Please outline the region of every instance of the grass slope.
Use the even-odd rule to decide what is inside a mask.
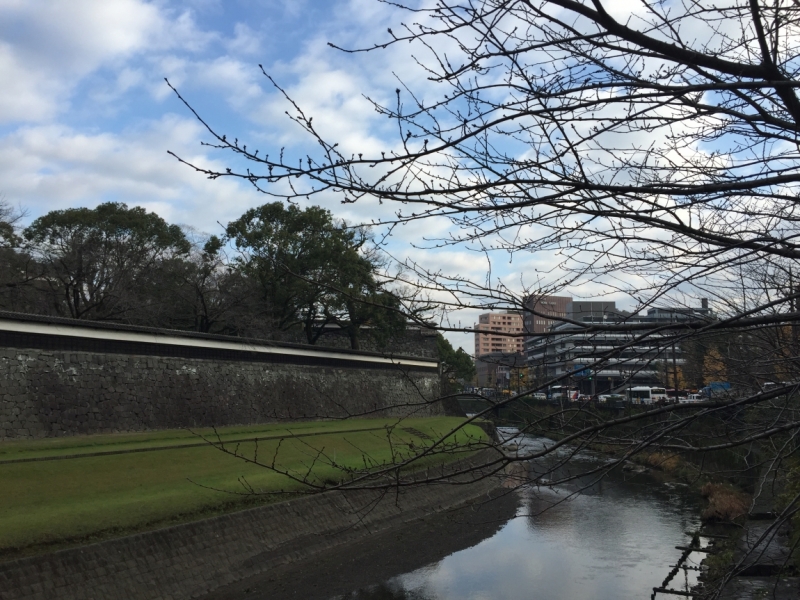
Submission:
[[[242,480],[256,492],[299,491],[305,487],[289,477],[243,461],[208,445],[186,448],[168,448],[203,441],[187,430],[149,433],[90,436],[0,444],[0,460],[68,456],[109,451],[168,447],[154,451],[0,464],[0,555],[7,557],[135,532],[239,509],[282,498],[274,495],[236,495],[245,491]],[[274,457],[276,466],[317,483],[340,481],[344,475],[340,467],[362,467],[390,463],[400,452],[408,456],[458,425],[462,419],[441,417],[424,419],[371,419],[226,428],[217,431],[223,441],[257,437],[266,439],[238,443],[238,453],[252,458],[257,444],[259,460],[271,464]],[[479,427],[468,426],[455,439],[459,444],[486,439]],[[233,441],[226,448],[237,448]]]

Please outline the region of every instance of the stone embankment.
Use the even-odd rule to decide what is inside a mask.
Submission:
[[[175,428],[255,424],[284,421],[329,419],[353,416],[438,416],[447,413],[447,405],[439,401],[439,367],[436,358],[358,351],[204,334],[49,318],[0,312],[0,441],[101,433],[144,431]]]
[[[309,496],[204,520],[48,554],[0,563],[0,600],[70,600],[101,599],[136,600],[165,599],[180,600],[202,596],[221,586],[268,571],[279,565],[309,557],[317,552],[472,501],[482,501],[499,487],[500,480],[473,467],[484,463],[489,456],[483,452],[469,460],[454,464],[436,473],[467,471],[449,483],[389,487],[383,490],[339,491]]]

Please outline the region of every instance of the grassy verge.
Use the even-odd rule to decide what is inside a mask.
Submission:
[[[0,556],[9,557],[122,535],[253,506],[283,498],[273,492],[303,491],[304,485],[287,476],[228,455],[213,446],[177,447],[202,440],[185,431],[93,436],[1,444],[0,460],[68,456],[123,450],[167,447],[153,451],[0,464]],[[224,429],[218,431],[223,441],[259,437],[260,441],[229,442],[226,446],[244,456],[257,459],[315,483],[334,483],[346,478],[347,469],[377,468],[421,449],[463,421],[457,418],[444,417],[423,419],[369,419]],[[486,435],[478,427],[468,426],[452,442],[465,445],[471,441],[484,440]],[[428,459],[421,467],[453,457],[449,456]]]
[[[199,436],[218,438],[227,441],[243,438],[284,437],[288,434],[295,435],[303,435],[346,430],[383,428],[396,422],[388,419],[356,419],[358,420],[266,424],[258,425],[226,427],[217,429],[205,428],[197,428],[138,433],[77,436],[20,441],[0,442],[0,463],[15,460],[36,458],[69,456],[107,452],[137,451],[145,449],[203,443]]]

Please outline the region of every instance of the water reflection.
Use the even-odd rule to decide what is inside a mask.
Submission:
[[[558,487],[520,490],[522,496],[517,518],[510,520],[493,536],[472,547],[455,553],[436,563],[369,588],[338,597],[347,600],[493,600],[531,598],[554,600],[615,600],[631,598],[649,598],[653,588],[659,586],[681,553],[674,547],[688,543],[686,532],[699,527],[697,500],[688,495],[684,487],[660,483],[645,476],[630,477],[615,472],[595,484],[592,479],[579,480]],[[603,458],[584,455],[571,465],[571,469],[591,466]],[[695,572],[690,572],[687,578],[680,574],[678,588],[694,583]],[[541,445],[543,440],[530,440]],[[573,495],[581,487],[582,494]]]
[[[383,583],[368,589],[354,592],[345,596],[340,596],[340,598],[345,598],[348,600],[425,600],[429,596],[421,595],[415,591],[405,589],[402,584],[393,580],[393,581]]]

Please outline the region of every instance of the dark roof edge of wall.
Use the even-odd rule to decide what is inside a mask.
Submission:
[[[160,343],[169,344],[168,338],[192,339],[229,344],[241,345],[243,351],[248,351],[248,347],[256,346],[291,350],[351,356],[354,361],[362,357],[387,358],[394,360],[430,363],[434,365],[438,363],[437,359],[417,356],[354,350],[343,348],[335,348],[262,339],[210,334],[180,330],[165,329],[95,321],[82,320],[5,311],[0,311],[0,331],[4,330],[3,321],[15,321],[15,322],[68,327],[78,329],[101,330],[111,337],[114,332],[127,333],[136,333],[160,337],[165,339]]]

